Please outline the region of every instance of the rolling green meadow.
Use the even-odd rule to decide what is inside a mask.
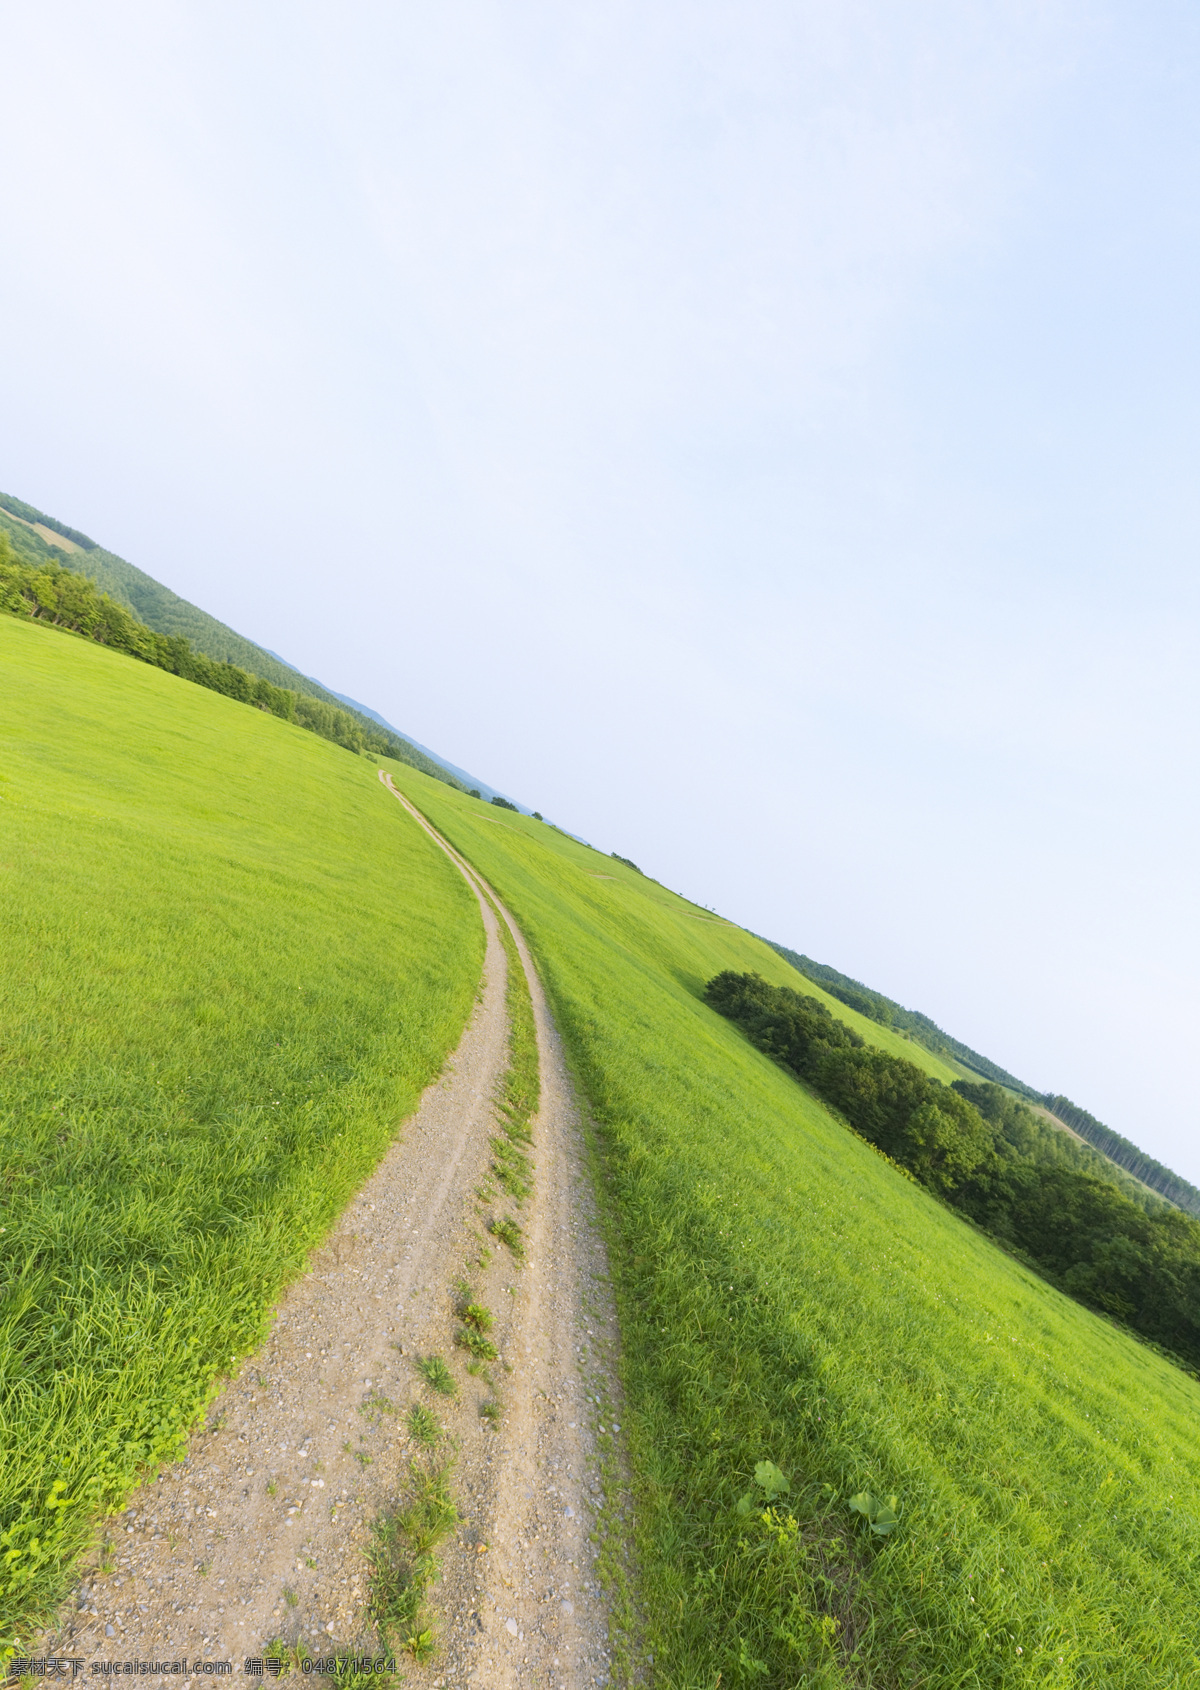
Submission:
[[[533,818],[497,812],[398,765],[392,778],[495,886],[522,926],[542,973],[594,1131],[595,1163],[620,1314],[641,1621],[624,1647],[632,1667],[652,1656],[654,1682],[671,1690],[860,1686],[1084,1686],[1115,1690],[1198,1684],[1200,1589],[1200,1385],[1166,1360],[1049,1287],[872,1150],[702,1001],[704,983],[721,969],[756,970],[776,984],[797,984],[795,972],[765,945]],[[864,1036],[947,1080],[955,1075],[934,1057],[828,998],[829,1007]]]
[[[456,1042],[473,1003],[484,949],[477,905],[453,867],[379,784],[372,763],[274,717],[105,648],[37,623],[0,616],[0,933],[0,1647],[53,1599],[97,1512],[117,1504],[149,1463],[174,1455],[222,1375],[261,1338],[273,1300],[381,1156]]]

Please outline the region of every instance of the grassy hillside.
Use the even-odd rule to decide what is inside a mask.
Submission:
[[[215,660],[196,651],[184,636],[157,633],[98,588],[86,575],[68,569],[52,558],[40,562],[14,553],[8,532],[0,526],[0,611],[78,634],[243,703],[262,709],[357,753],[381,753],[398,758],[456,786],[455,778],[395,733],[345,709],[274,684],[238,666]]]
[[[116,1502],[144,1462],[173,1450],[222,1370],[257,1340],[275,1294],[378,1159],[457,1039],[472,1002],[484,948],[477,908],[455,871],[379,785],[373,765],[282,721],[89,642],[36,623],[0,617],[0,928],[4,935],[0,1021],[0,1640],[51,1591],[92,1510]]]
[[[1194,1684],[1200,1673],[1193,1621],[1200,1595],[1200,1385],[1024,1270],[840,1126],[819,1103],[700,1001],[705,982],[720,969],[755,970],[783,985],[796,977],[769,948],[532,820],[493,814],[403,767],[393,777],[496,885],[530,938],[594,1120],[621,1321],[646,1633],[659,1686],[965,1686],[1085,1686],[1115,1690]],[[895,1499],[896,1529],[876,1536],[850,1498]],[[857,1031],[883,1045],[881,1030],[859,1017]]]
[[[6,495],[0,495],[0,525],[7,529],[15,549],[29,557],[52,557],[90,578],[104,592],[157,632],[186,636],[197,650],[220,661],[233,663],[277,685],[307,691],[329,703],[339,702],[334,695],[224,624],[133,565],[74,531],[75,539],[68,547],[60,546],[46,515]]]
[[[156,633],[186,638],[194,650],[221,663],[230,663],[265,681],[342,710],[348,701],[239,634],[125,560],[103,549],[87,536],[11,496],[0,493],[0,527],[19,556],[35,563],[53,561],[89,578],[101,590]],[[431,773],[442,760],[405,740],[411,752],[409,761]],[[382,725],[382,718],[351,702],[350,711],[363,726],[372,721]]]

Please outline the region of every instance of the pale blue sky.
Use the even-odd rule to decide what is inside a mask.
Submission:
[[[576,4],[37,3],[0,10],[3,378],[1,485],[87,531],[226,620],[490,781],[695,898],[914,1005],[1036,1086],[1056,1087],[1200,1183],[1192,1056],[1198,1019],[1197,769],[1200,14],[1185,4],[1138,3]]]

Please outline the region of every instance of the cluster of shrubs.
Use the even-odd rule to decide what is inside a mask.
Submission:
[[[235,665],[197,653],[186,636],[158,634],[97,588],[89,578],[55,563],[30,563],[16,556],[5,532],[0,529],[0,610],[69,630],[214,691],[259,708],[356,753],[369,752],[393,757],[450,781],[430,760],[419,757],[404,740],[339,708],[258,677]]]
[[[788,1069],[841,1114],[854,1130],[1077,1300],[1113,1316],[1195,1368],[1200,1367],[1200,1226],[1194,1218],[1153,1200],[1139,1204],[1107,1180],[1073,1164],[1071,1142],[992,1082],[941,1084],[908,1061],[870,1047],[817,1000],[751,975],[727,971],[708,981],[706,1002],[736,1023],[754,1045]]]

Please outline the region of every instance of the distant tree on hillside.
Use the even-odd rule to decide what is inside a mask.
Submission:
[[[518,814],[518,805],[497,794],[492,797],[491,802],[494,806],[500,807]]]

